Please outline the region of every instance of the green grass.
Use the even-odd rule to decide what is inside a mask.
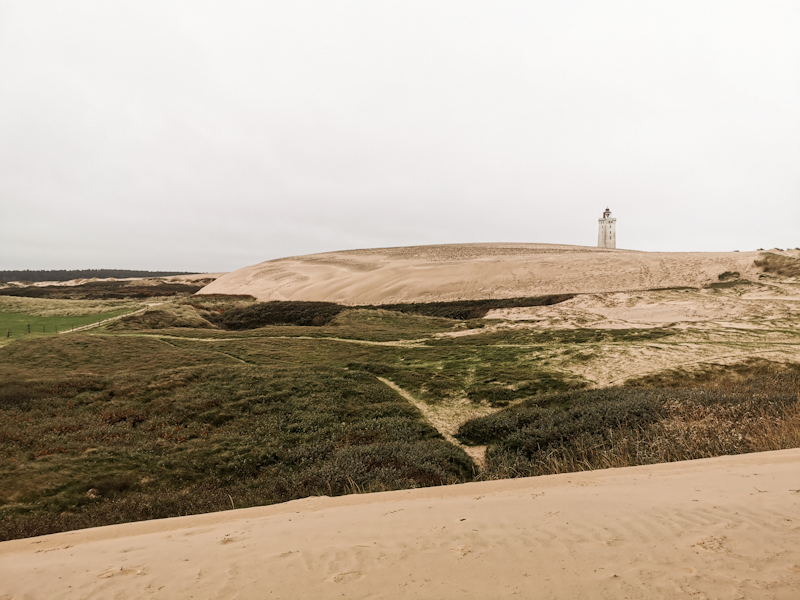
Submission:
[[[101,313],[85,315],[59,316],[39,316],[22,313],[0,312],[0,335],[4,337],[19,338],[29,333],[28,326],[31,334],[54,334],[94,323],[131,312],[132,308],[125,308]]]

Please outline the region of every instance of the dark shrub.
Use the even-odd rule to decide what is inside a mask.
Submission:
[[[541,306],[546,306],[560,303],[575,297],[574,293],[533,297],[501,299],[487,299],[441,302],[394,304],[387,304],[374,307],[393,311],[460,320],[481,319],[491,310],[507,308]]]
[[[233,308],[217,315],[210,315],[208,319],[227,329],[237,330],[252,329],[272,325],[322,326],[327,324],[346,307],[338,304],[326,302],[296,301],[273,301],[262,303],[257,303],[249,306]]]

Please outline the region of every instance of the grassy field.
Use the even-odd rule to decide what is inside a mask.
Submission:
[[[251,310],[252,298],[173,298],[92,331],[25,338],[0,348],[0,540],[91,526],[267,504],[312,495],[333,495],[690,458],[800,445],[797,409],[799,370],[782,362],[742,360],[735,365],[664,369],[653,365],[694,362],[712,365],[714,357],[744,356],[763,350],[791,355],[800,341],[795,330],[582,329],[511,328],[493,320],[448,318],[380,309],[324,310],[322,325],[276,325],[238,330],[243,318],[314,323],[316,315],[307,304]],[[14,309],[49,319],[76,318],[40,302],[80,302],[17,298]],[[81,305],[62,305],[60,310],[80,313]],[[613,377],[626,381],[624,386],[604,386]],[[487,445],[485,462],[473,451]],[[105,312],[81,315],[99,321]]]
[[[62,316],[41,316],[4,312],[0,312],[0,331],[5,337],[18,338],[29,334],[34,335],[62,333],[71,329],[77,328],[131,312],[131,309],[120,309],[112,311],[88,315]]]
[[[38,299],[22,297],[5,296],[0,298],[0,346],[12,343],[19,340],[54,335],[96,323],[114,317],[133,312],[145,305],[127,299],[107,300]]]

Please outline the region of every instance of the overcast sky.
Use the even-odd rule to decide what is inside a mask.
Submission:
[[[458,242],[534,242],[596,245],[598,218],[608,205],[617,219],[618,247],[643,250],[726,250],[800,246],[800,3],[796,0],[530,1],[294,0],[239,2],[0,0],[0,269],[107,268],[225,271],[277,257],[341,249]]]

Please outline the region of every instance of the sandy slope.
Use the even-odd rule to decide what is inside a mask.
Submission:
[[[284,598],[720,598],[799,598],[800,586],[800,449],[687,462],[333,498],[311,498],[274,506],[115,526],[0,543],[0,598]]]
[[[664,290],[594,294],[583,294],[557,305],[493,310],[486,315],[487,319],[536,322],[538,326],[561,328],[570,327],[609,328],[642,328],[672,326],[703,328],[712,324],[735,323],[739,327],[776,327],[775,321],[784,321],[788,324],[800,321],[800,285],[771,282],[767,284],[744,285],[732,290]]]
[[[460,244],[343,251],[272,260],[225,274],[204,288],[200,293],[251,294],[262,300],[321,300],[352,304],[366,304],[523,296],[569,292],[605,292],[676,286],[698,286],[715,280],[724,271],[738,271],[745,277],[756,277],[753,261],[758,252],[700,253],[655,253],[563,245],[498,243],[494,244]]]

